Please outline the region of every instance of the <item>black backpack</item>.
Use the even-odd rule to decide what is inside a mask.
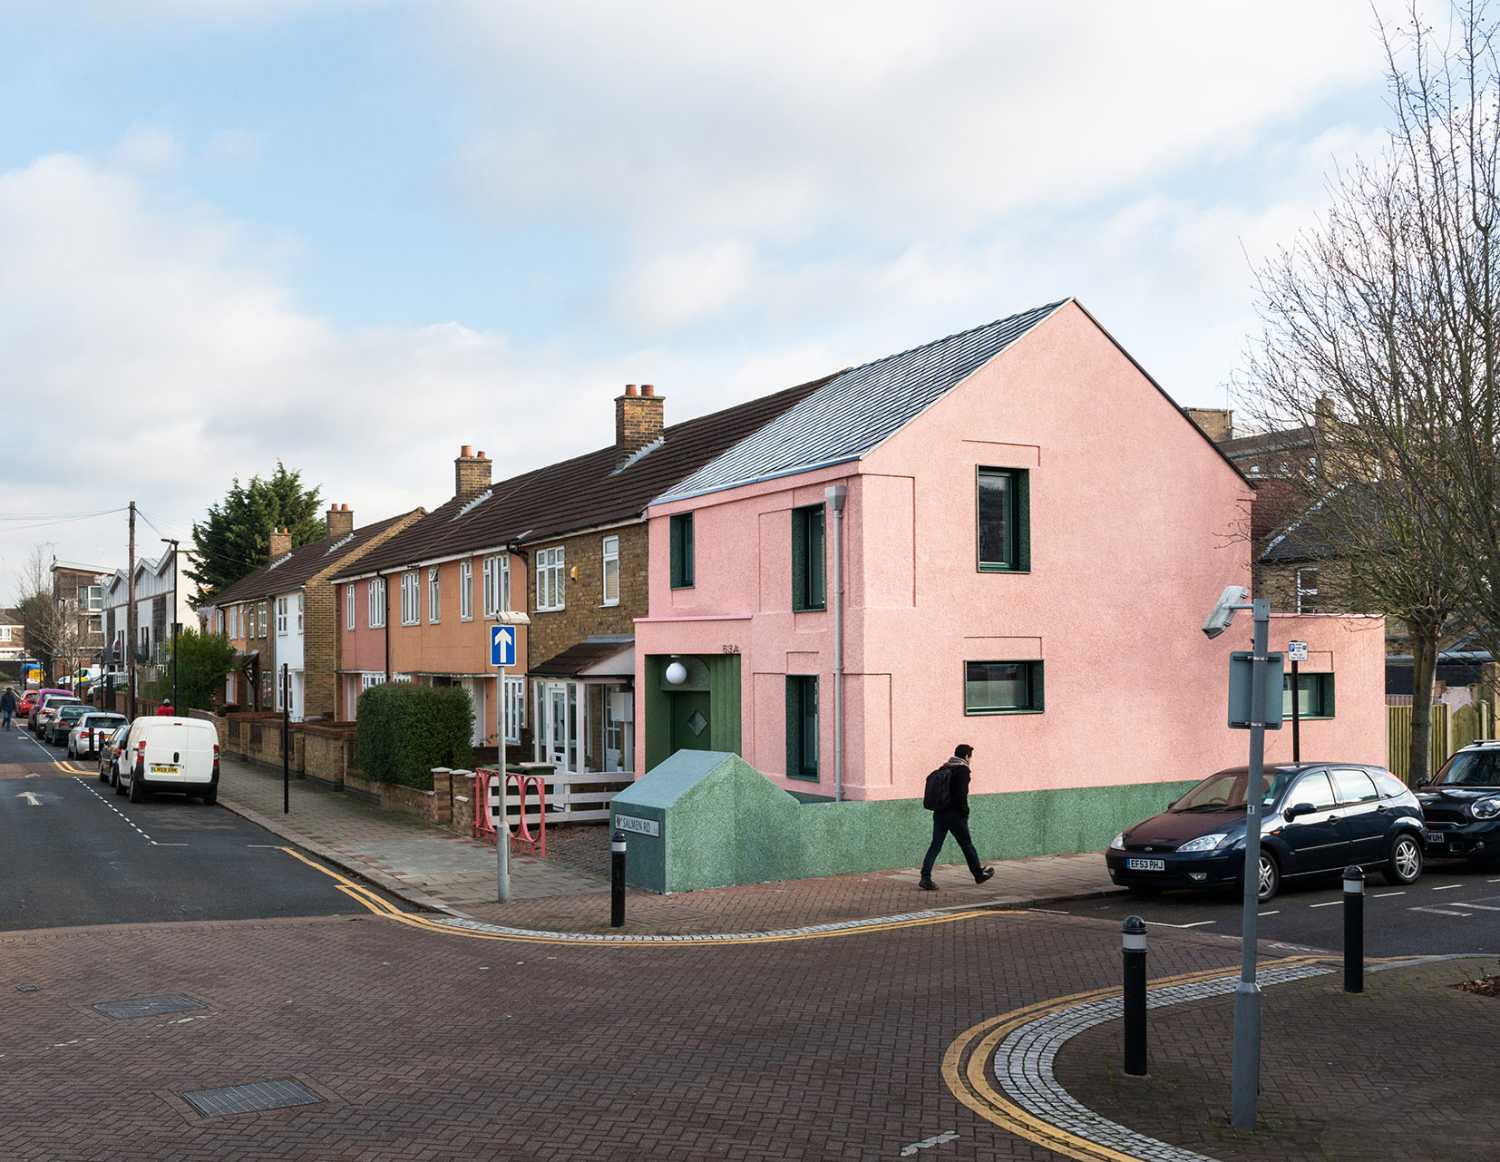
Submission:
[[[951,785],[951,767],[945,764],[931,772],[926,778],[922,807],[930,811],[940,811],[948,809],[952,804]]]

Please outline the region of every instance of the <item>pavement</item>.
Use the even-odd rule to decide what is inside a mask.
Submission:
[[[550,828],[546,859],[517,853],[511,859],[512,900],[506,904],[496,902],[495,846],[422,824],[351,796],[305,780],[291,780],[291,812],[282,814],[282,781],[279,774],[243,762],[224,760],[221,771],[220,804],[420,907],[493,923],[558,932],[680,934],[759,931],[911,913],[916,910],[1033,904],[1116,892],[1098,852],[998,862],[994,879],[976,886],[962,864],[939,865],[933,874],[940,891],[920,892],[914,868],[709,890],[665,896],[641,891],[628,892],[626,927],[610,929],[608,828],[600,824]],[[913,836],[913,861],[924,853],[927,836]]]

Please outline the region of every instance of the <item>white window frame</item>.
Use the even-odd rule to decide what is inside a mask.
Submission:
[[[275,620],[277,637],[286,637],[288,633],[288,599],[283,596],[275,599],[276,603],[276,615]]]
[[[375,577],[368,582],[368,593],[367,624],[369,628],[384,628],[386,621],[386,604],[385,577]]]
[[[226,621],[225,612],[222,608],[216,611],[216,632],[220,635],[225,635],[226,631]]]
[[[619,606],[620,600],[620,539],[618,535],[603,537],[601,544],[601,605],[607,607]],[[612,597],[610,591],[611,564],[614,566],[614,591]]]
[[[1310,587],[1305,587],[1303,583],[1303,573],[1313,573],[1315,578],[1319,572],[1318,567],[1307,567],[1294,570],[1294,583],[1296,599],[1296,609],[1299,614],[1318,611],[1304,609],[1304,597],[1317,598],[1320,590],[1316,584]]]
[[[361,693],[377,686],[385,684],[385,677],[383,672],[362,672],[360,676],[361,682]]]
[[[400,616],[402,625],[414,625],[420,623],[420,576],[418,570],[408,570],[402,573],[400,590],[401,606]]]
[[[486,557],[482,564],[483,580],[483,605],[484,615],[490,619],[511,608],[510,561],[508,554],[499,554]]]
[[[345,629],[351,631],[356,630],[356,612],[357,608],[356,583],[350,582],[345,587]]]
[[[441,611],[440,566],[434,565],[428,567],[428,623],[437,625],[440,621]]]
[[[299,636],[303,635],[304,631],[305,617],[305,594],[299,592],[296,596],[297,609],[296,618],[296,631]]]
[[[459,607],[460,621],[471,621],[473,617],[473,569],[472,560],[466,559],[460,562],[459,571]]]
[[[536,586],[536,611],[541,612],[561,611],[565,608],[565,546],[555,546],[545,549],[538,550],[535,556]]]
[[[519,745],[521,741],[521,733],[525,726],[526,700],[526,680],[522,677],[505,676],[503,680],[504,718],[504,741],[511,745]]]

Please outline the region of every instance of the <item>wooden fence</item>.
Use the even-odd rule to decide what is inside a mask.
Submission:
[[[1433,773],[1456,751],[1476,739],[1493,737],[1494,707],[1490,702],[1472,702],[1455,710],[1444,703],[1433,703],[1429,753],[1429,774]],[[1387,706],[1388,726],[1388,766],[1393,773],[1405,780],[1410,776],[1410,753],[1413,707],[1408,704]]]

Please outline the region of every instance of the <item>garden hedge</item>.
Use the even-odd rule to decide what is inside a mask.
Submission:
[[[432,687],[401,683],[374,686],[361,694],[358,702],[356,732],[358,762],[367,779],[431,790],[431,767],[469,768],[472,764],[473,709],[469,696],[461,687]]]

